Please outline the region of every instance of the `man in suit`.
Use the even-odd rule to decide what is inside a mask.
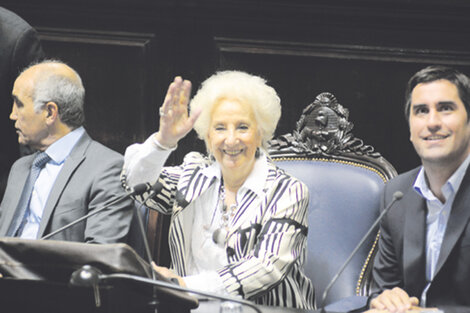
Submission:
[[[430,66],[416,73],[408,82],[405,111],[409,124],[411,141],[422,162],[422,166],[400,175],[389,182],[385,187],[382,205],[389,204],[395,191],[403,191],[404,197],[393,206],[382,223],[378,254],[374,262],[373,278],[377,288],[377,296],[371,300],[370,305],[374,312],[406,312],[410,310],[416,310],[418,305],[422,307],[438,307],[447,312],[470,312],[470,175],[468,167],[470,160],[470,81],[468,77],[453,69],[440,66]]]
[[[21,70],[29,64],[35,61],[42,59],[44,55],[37,32],[25,21],[20,17],[14,13],[4,8],[0,7],[0,126],[0,141],[6,148],[0,149],[0,200],[4,193],[10,168],[13,163],[20,155],[15,132],[8,119],[8,115],[11,108],[11,91],[15,80]]]
[[[80,77],[72,68],[58,61],[43,61],[24,70],[15,81],[12,94],[14,100],[10,118],[14,121],[19,143],[27,145],[39,151],[35,154],[21,158],[14,163],[10,172],[6,192],[0,207],[0,236],[9,236],[34,239],[39,238],[77,219],[102,207],[111,201],[126,194],[119,181],[123,160],[121,155],[92,140],[83,128],[84,118],[83,108],[85,92]],[[111,243],[126,240],[132,216],[132,201],[128,199],[118,203],[78,224],[52,237],[51,239],[99,243]]]

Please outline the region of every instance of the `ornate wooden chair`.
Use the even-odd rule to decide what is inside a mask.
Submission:
[[[351,133],[353,125],[348,119],[349,113],[331,93],[320,93],[313,103],[305,108],[293,132],[271,140],[269,151],[272,158],[279,167],[301,180],[308,186],[310,195],[309,214],[308,252],[305,267],[306,273],[311,279],[316,290],[316,303],[320,306],[323,291],[362,237],[367,231],[379,214],[380,192],[386,181],[395,176],[396,172],[392,165],[370,146],[366,145]],[[325,302],[327,304],[355,295],[368,295],[371,268],[378,236],[378,228],[375,236],[371,235],[366,244],[362,247],[333,286]]]

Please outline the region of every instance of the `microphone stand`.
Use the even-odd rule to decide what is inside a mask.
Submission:
[[[393,195],[392,201],[390,203],[381,213],[369,229],[367,233],[365,234],[338,271],[327,286],[324,291],[322,295],[321,304],[321,313],[325,313],[325,301],[328,294],[333,285],[337,280],[342,273],[360,248],[361,248],[365,241],[369,236],[378,224],[388,212],[395,202],[399,200],[403,197],[403,193],[400,191],[396,191]]]
[[[140,184],[135,187],[133,192],[129,194],[127,194],[110,202],[101,208],[91,212],[60,228],[38,239],[43,240],[45,240],[50,238],[66,229],[67,229],[73,226],[78,223],[87,219],[90,217],[95,215],[109,208],[110,206],[122,201],[123,200],[140,192],[143,187],[139,187],[139,186],[144,184]]]

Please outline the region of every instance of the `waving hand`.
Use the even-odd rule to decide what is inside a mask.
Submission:
[[[191,115],[188,114],[188,107],[191,90],[191,82],[183,79],[177,75],[169,87],[163,104],[159,109],[160,121],[160,126],[159,130],[156,134],[157,141],[162,145],[166,147],[174,147],[180,139],[184,137],[192,128],[201,111],[191,112]]]

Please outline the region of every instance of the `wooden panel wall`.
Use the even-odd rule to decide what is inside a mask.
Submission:
[[[39,28],[41,40],[49,57],[65,60],[83,76],[86,93],[86,125],[92,137],[114,149],[122,152],[126,146],[147,136],[146,130],[153,121],[146,114],[145,105],[154,101],[150,84],[156,70],[153,65],[152,46],[154,35],[143,33],[130,33],[69,29],[47,28]]]
[[[283,104],[283,116],[277,133],[282,134],[292,130],[303,108],[321,92],[330,90],[350,112],[350,118],[355,125],[354,133],[379,151],[401,172],[416,166],[419,162],[408,139],[407,124],[403,116],[404,89],[407,79],[417,70],[429,64],[446,64],[456,66],[470,75],[470,5],[463,1],[409,0],[326,0],[322,1],[292,0],[250,1],[204,0],[43,0],[3,0],[0,4],[22,16],[38,29],[48,56],[65,60],[82,75],[87,92],[86,112],[88,129],[96,139],[121,152],[129,143],[145,139],[158,125],[156,113],[168,84],[175,74],[192,80],[196,89],[202,80],[218,69],[239,69],[264,76],[279,93]],[[188,150],[204,150],[204,145],[192,136],[182,142],[172,161],[177,163]]]

